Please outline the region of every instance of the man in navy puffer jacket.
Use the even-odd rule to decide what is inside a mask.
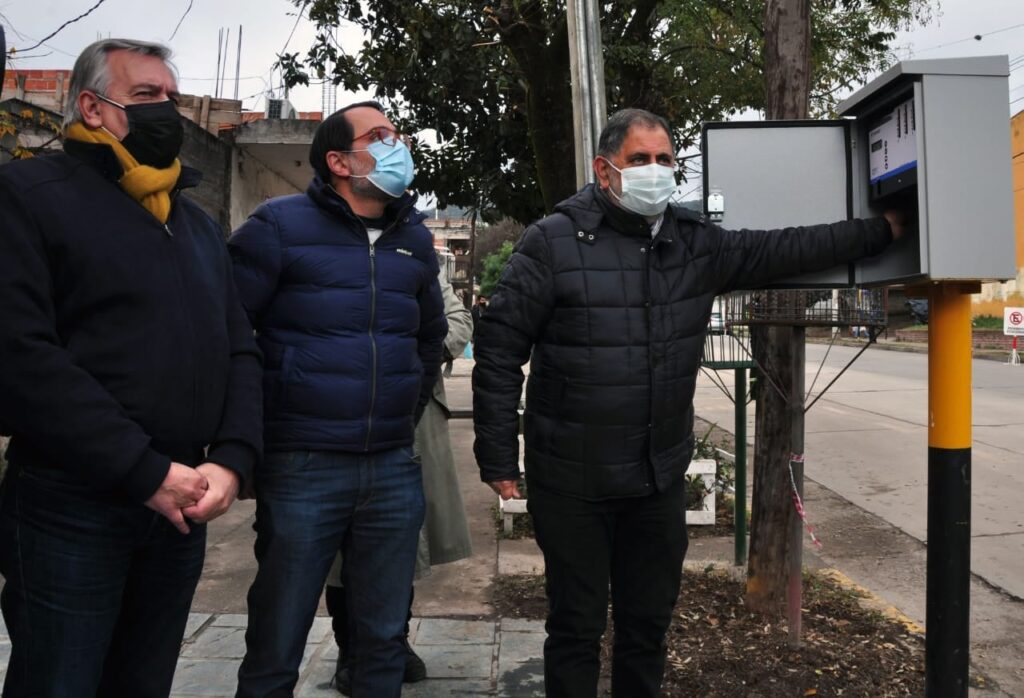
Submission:
[[[239,672],[238,696],[291,696],[308,634],[331,562],[340,548],[347,562],[345,585],[351,592],[351,618],[358,654],[352,658],[353,696],[399,696],[405,660],[404,629],[424,504],[419,460],[412,450],[415,423],[427,402],[440,367],[447,328],[431,236],[406,189],[412,178],[412,160],[406,145],[376,102],[363,102],[338,111],[319,125],[311,147],[310,161],[317,174],[305,194],[276,198],[259,207],[229,240],[238,289],[265,355],[265,461],[255,474],[258,573],[248,595],[247,653]]]

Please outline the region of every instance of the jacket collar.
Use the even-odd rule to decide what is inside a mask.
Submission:
[[[67,154],[83,162],[97,170],[106,179],[115,183],[122,177],[124,171],[111,147],[101,143],[88,143],[67,138],[64,142],[64,149]],[[174,191],[195,187],[202,181],[202,173],[198,170],[183,165]]]
[[[352,210],[350,204],[329,184],[316,175],[308,186],[306,193],[322,210],[348,221],[362,225],[361,220]],[[386,205],[384,217],[388,222],[389,228],[398,221],[420,223],[426,216],[414,208],[417,198],[414,194],[408,192]]]
[[[631,237],[650,238],[650,225],[644,217],[625,210],[615,204],[606,193],[594,184],[588,184],[576,194],[555,206],[555,211],[569,216],[579,229],[587,233],[597,234],[602,225],[608,226],[621,234]],[[654,243],[659,244],[675,241],[677,235],[673,205],[669,205],[665,210],[662,224]]]

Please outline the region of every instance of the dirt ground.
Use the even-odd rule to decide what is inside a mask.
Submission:
[[[700,572],[686,572],[667,638],[668,648],[662,695],[673,698],[743,696],[747,698],[786,696],[914,696],[924,694],[924,640],[898,623],[862,607],[855,593],[841,587],[830,578],[807,574],[804,586],[802,647],[789,648],[787,625],[783,618],[771,619],[748,611],[743,602],[745,584],[723,570],[711,569]],[[542,577],[502,576],[496,579],[493,596],[497,616],[544,619],[547,608]],[[689,537],[733,535],[732,500],[717,507],[715,526],[689,526]],[[710,430],[709,444],[733,453],[732,434],[699,419],[695,430],[699,438]],[[609,612],[608,630],[602,640],[602,686],[607,690],[611,670],[612,620]],[[515,537],[533,536],[526,517],[518,517]]]
[[[861,607],[856,596],[827,578],[808,576],[805,581],[802,648],[788,648],[786,622],[772,621],[748,611],[743,604],[744,584],[718,569],[686,574],[667,639],[668,653],[662,694],[669,697],[716,696],[922,696],[924,689],[923,639],[897,623]],[[542,577],[499,577],[494,594],[496,614],[505,617],[543,618],[546,610]],[[611,620],[602,647],[602,674],[610,676]]]

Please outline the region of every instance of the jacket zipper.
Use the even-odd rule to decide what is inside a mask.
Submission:
[[[649,364],[648,373],[648,394],[653,398],[653,373],[654,369],[653,360],[654,347],[652,339],[651,324],[651,303],[650,270],[653,241],[648,241],[640,247],[641,256],[645,258],[644,262],[644,297],[645,321],[648,345],[648,358]],[[652,430],[653,420],[653,403],[649,407],[649,415],[648,432]]]
[[[370,406],[368,416],[368,425],[364,449],[367,453],[370,449],[371,437],[377,387],[377,373],[378,355],[374,331],[376,307],[375,257],[375,248],[374,243],[370,241],[369,248],[370,276],[371,304],[368,332],[371,345],[372,364],[371,373],[371,387]]]
[[[364,452],[369,452],[370,448],[377,389],[378,354],[374,330],[376,310],[377,293],[375,277],[375,242],[369,242],[370,281],[371,303],[368,333],[371,345],[372,366],[371,381],[371,392],[369,410],[367,422],[367,432],[364,447]],[[389,227],[381,232],[378,240],[397,226],[402,217],[397,217]],[[363,228],[369,241],[369,233],[364,223]]]

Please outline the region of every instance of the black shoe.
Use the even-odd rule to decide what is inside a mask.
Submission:
[[[415,683],[423,680],[427,678],[427,672],[425,664],[421,658],[413,651],[406,637],[403,641],[406,650],[405,665],[403,680],[404,683]]]
[[[428,678],[425,664],[405,640],[406,655],[403,683],[415,683]],[[333,680],[333,685],[343,696],[351,696],[351,676],[350,667],[347,658],[339,655]]]
[[[351,675],[349,662],[346,656],[339,654],[336,665],[336,669],[332,683],[342,696],[351,696]]]

